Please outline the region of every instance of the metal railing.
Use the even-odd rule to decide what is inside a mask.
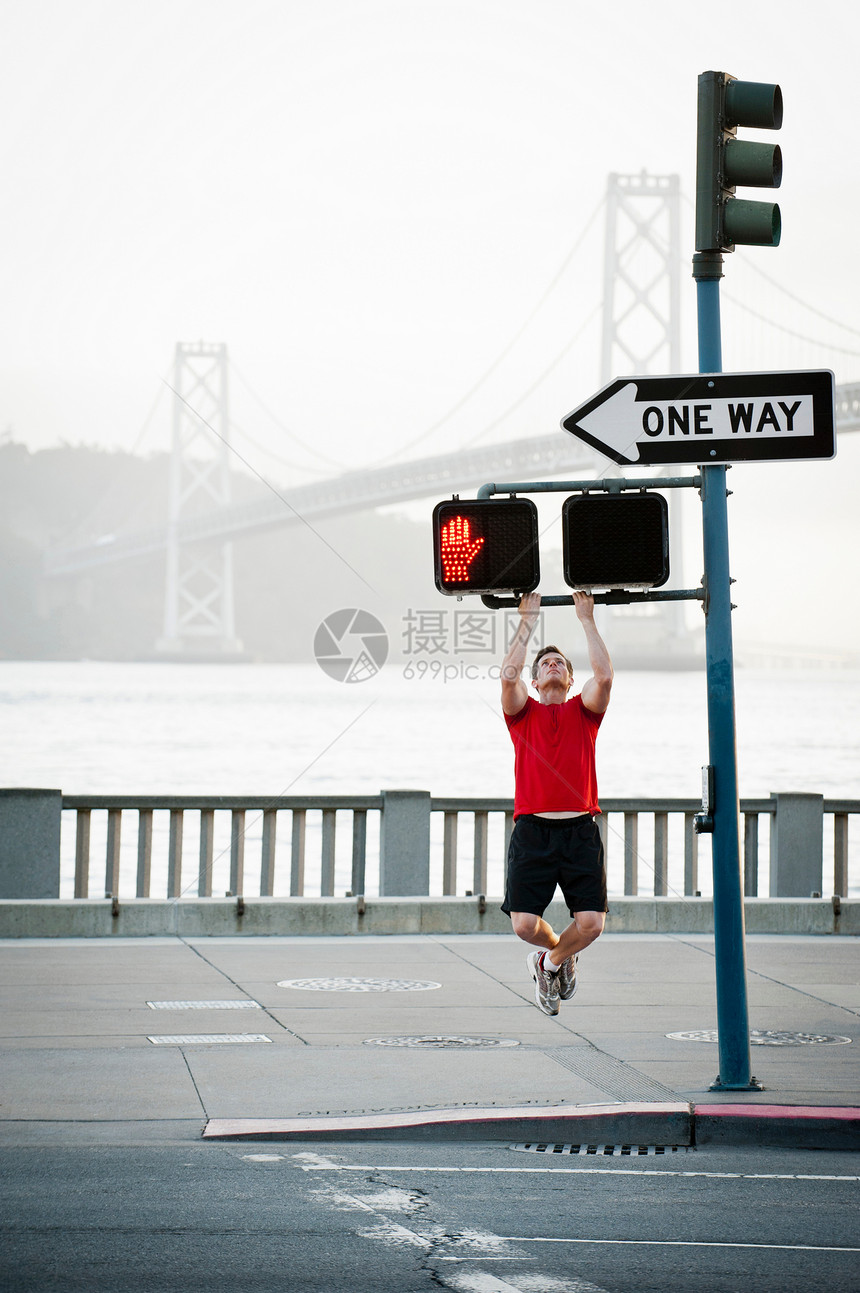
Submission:
[[[63,795],[64,859],[71,860],[69,827],[73,825],[74,897],[107,896],[178,898],[191,895],[346,896],[380,892],[380,854],[385,826],[385,795],[370,796],[267,797]],[[604,799],[601,822],[611,893],[692,896],[700,894],[700,845],[709,850],[709,837],[696,835],[692,821],[702,805],[690,799]],[[409,847],[429,852],[428,895],[503,893],[504,863],[513,823],[513,800],[424,796],[430,807],[409,835]],[[757,897],[767,838],[771,893],[775,892],[771,847],[780,798],[740,800],[744,895]],[[860,813],[860,800],[822,800],[823,835],[833,843],[823,850],[823,896],[849,894],[849,818]],[[396,867],[386,881],[385,893],[397,895]],[[104,859],[104,887],[99,884],[99,853]],[[760,831],[761,817],[767,819],[768,831]]]

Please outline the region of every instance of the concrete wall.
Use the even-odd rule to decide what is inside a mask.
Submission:
[[[109,937],[170,935],[197,936],[319,936],[417,934],[510,934],[510,921],[499,909],[501,898],[411,898],[353,899],[328,898],[250,899],[193,898],[177,900],[133,900],[113,904],[110,900],[0,901],[0,938]],[[831,899],[747,899],[744,904],[746,932],[803,935],[860,935],[860,901],[841,900],[837,907]],[[606,933],[654,933],[713,934],[713,904],[707,899],[628,898],[612,900]],[[548,910],[548,918],[557,928],[569,920],[564,904],[554,903]]]

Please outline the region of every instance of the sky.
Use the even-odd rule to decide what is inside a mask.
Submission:
[[[860,381],[860,316],[853,258],[860,172],[853,163],[858,105],[855,52],[860,19],[843,1],[750,3],[727,14],[676,0],[596,6],[556,0],[0,0],[0,159],[6,195],[0,289],[0,433],[36,450],[65,441],[150,453],[170,445],[170,375],[176,342],[201,340],[229,346],[233,443],[254,470],[282,486],[365,465],[555,431],[564,414],[598,390],[605,198],[609,173],[679,175],[682,194],[682,371],[696,370],[695,301],[692,278],[697,76],[709,68],[781,85],[785,103],[781,246],[728,256],[724,286],[724,369],[833,368],[838,383]],[[846,436],[834,463],[741,466],[732,474],[732,536],[739,581],[747,589],[737,622],[746,639],[856,649],[860,616],[846,593],[858,571],[859,527],[854,499],[860,435]]]

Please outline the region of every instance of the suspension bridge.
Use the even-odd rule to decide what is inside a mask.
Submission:
[[[51,579],[73,578],[107,565],[164,552],[166,560],[164,632],[157,647],[172,656],[203,649],[222,656],[241,649],[233,609],[232,543],[252,535],[388,505],[473,489],[488,481],[552,479],[593,474],[599,463],[591,449],[559,431],[341,473],[299,487],[267,490],[252,502],[234,503],[232,493],[233,467],[227,387],[227,346],[200,342],[177,344],[173,377],[173,427],[167,524],[57,544],[46,552],[43,572]],[[604,383],[621,371],[633,374],[680,371],[679,299],[681,266],[678,176],[610,176],[607,196],[601,372]],[[837,431],[841,433],[860,429],[860,382],[838,386],[836,396]],[[678,607],[663,603],[658,613],[679,636]]]

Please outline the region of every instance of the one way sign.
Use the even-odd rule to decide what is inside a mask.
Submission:
[[[562,420],[561,427],[621,465],[699,464],[768,460],[826,459],[835,456],[835,378],[830,370],[803,372],[701,374],[616,379]]]

